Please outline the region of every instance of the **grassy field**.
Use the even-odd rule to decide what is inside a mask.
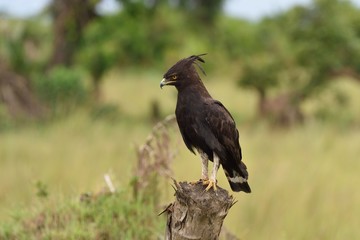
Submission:
[[[324,122],[310,118],[305,125],[289,129],[275,129],[255,118],[256,99],[252,92],[241,90],[232,82],[227,80],[217,81],[215,77],[206,77],[205,82],[213,96],[223,102],[233,114],[238,124],[245,162],[248,166],[253,194],[233,193],[238,201],[230,212],[225,222],[225,226],[242,239],[360,239],[360,193],[358,189],[359,183],[360,157],[360,86],[350,81],[340,81],[331,88],[342,89],[349,95],[349,107],[332,109],[332,105],[330,92],[324,94],[316,101],[306,103],[304,107],[307,112],[315,111],[320,102],[325,105],[333,119]],[[82,110],[70,116],[46,125],[4,131],[0,133],[0,222],[8,221],[20,207],[30,208],[37,204],[36,183],[41,182],[46,185],[50,198],[58,201],[69,198],[77,198],[81,193],[100,189],[103,185],[103,174],[109,172],[115,177],[115,184],[118,189],[126,188],[133,175],[133,169],[136,162],[136,146],[144,142],[153,125],[150,120],[150,106],[153,101],[158,101],[163,116],[173,113],[176,101],[176,90],[171,88],[159,89],[161,74],[125,72],[109,74],[104,86],[103,102],[117,105],[119,109],[118,119],[91,119],[87,110]],[[188,152],[175,127],[172,135],[174,144],[178,146],[178,153],[173,165],[174,177],[178,180],[194,180],[199,178],[201,171],[200,159]],[[172,199],[171,181],[167,180],[162,201],[166,204]],[[219,186],[229,189],[222,170],[219,176]]]

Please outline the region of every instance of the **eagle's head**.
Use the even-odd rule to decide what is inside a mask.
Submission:
[[[161,88],[166,85],[170,85],[174,86],[179,90],[183,86],[187,85],[192,82],[194,82],[194,79],[200,79],[194,66],[195,63],[205,75],[205,73],[199,63],[200,62],[204,63],[205,61],[200,57],[207,54],[205,53],[206,54],[194,55],[193,55],[187,58],[183,59],[179,61],[175,64],[164,74],[163,79],[160,83]]]

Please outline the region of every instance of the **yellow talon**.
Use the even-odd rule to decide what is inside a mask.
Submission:
[[[204,185],[207,185],[209,183],[209,179],[207,178],[201,178],[201,179],[194,181],[188,182],[192,185],[195,185],[200,182]]]
[[[215,181],[210,179],[206,180],[204,180],[203,183],[203,185],[207,185],[206,189],[204,190],[207,191],[212,188],[213,188],[215,192],[217,190],[216,181],[215,179]]]

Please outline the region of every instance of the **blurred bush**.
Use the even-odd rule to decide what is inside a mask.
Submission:
[[[75,69],[59,66],[52,69],[49,73],[44,76],[38,77],[35,82],[35,88],[40,99],[49,109],[51,113],[56,115],[61,114],[59,115],[68,113],[76,108],[85,104],[88,97],[88,92],[83,81],[83,75],[80,71]]]

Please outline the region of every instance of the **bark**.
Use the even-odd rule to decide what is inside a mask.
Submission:
[[[63,65],[68,66],[72,65],[74,55],[80,43],[85,27],[98,16],[95,10],[96,4],[100,1],[96,0],[52,0],[51,11],[54,23],[53,24],[54,35],[53,46],[53,53],[50,62],[50,68],[56,65]]]
[[[175,186],[175,194],[176,200],[172,203],[163,211],[167,213],[166,240],[214,240],[219,239],[219,237],[223,222],[229,210],[233,205],[235,203],[233,197],[225,190],[219,187],[216,191],[212,189],[205,191],[205,186],[203,186],[201,182],[194,184],[183,182],[178,183],[174,180]]]

